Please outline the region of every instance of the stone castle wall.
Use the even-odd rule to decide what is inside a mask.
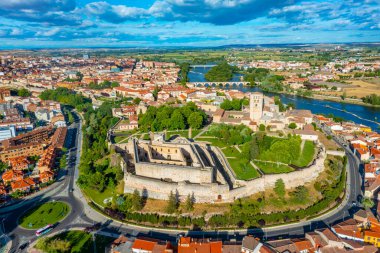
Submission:
[[[211,184],[193,184],[185,182],[176,183],[163,181],[134,175],[128,173],[125,177],[125,192],[131,193],[135,188],[141,192],[146,191],[149,198],[163,199],[167,199],[172,190],[173,193],[177,191],[182,199],[185,198],[189,194],[194,194],[195,196],[196,202],[212,202],[217,201],[230,202],[237,198],[246,197],[256,193],[264,191],[268,189],[274,188],[275,183],[278,179],[282,179],[284,181],[286,188],[293,188],[315,180],[324,169],[324,162],[326,158],[326,153],[324,149],[319,155],[312,166],[294,172],[269,175],[265,175],[260,178],[249,181],[236,180],[236,182],[240,187],[230,190],[228,185],[219,185],[215,183]]]
[[[184,181],[188,181],[192,183],[212,183],[213,175],[213,168],[209,167],[203,168],[197,168],[186,166],[182,166],[163,164],[140,162],[135,164],[136,175],[154,178],[159,179],[164,179],[169,178],[173,181],[178,182]]]
[[[143,177],[131,174],[127,174],[125,177],[125,193],[132,193],[135,189],[139,190],[141,194],[145,195],[150,198],[167,200],[170,192],[174,193],[178,192],[180,199],[184,200],[190,193],[190,195],[194,194],[196,202],[211,202],[217,200],[218,196],[228,192],[228,185],[219,185],[215,183],[207,184],[193,184],[186,182],[178,182],[180,183],[161,181],[161,180]]]

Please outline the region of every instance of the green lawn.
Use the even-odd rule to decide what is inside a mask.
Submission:
[[[168,130],[167,133],[167,139],[168,139],[173,136],[176,135],[180,135],[182,137],[188,138],[189,131],[188,129],[186,130],[182,130],[174,131]],[[197,129],[192,129],[192,134],[191,138],[195,137],[201,130]]]
[[[211,145],[216,146],[220,148],[227,147],[227,144],[220,140],[216,138],[199,138],[195,140],[198,141],[210,142]]]
[[[235,157],[237,158],[241,156],[241,153],[234,147],[225,147],[227,148],[222,149],[222,151],[226,157]]]
[[[86,195],[92,199],[95,203],[104,207],[106,206],[103,201],[108,198],[113,197],[115,194],[115,190],[108,188],[107,188],[102,192],[100,192],[96,190],[89,187],[86,188],[81,190],[86,194]]]
[[[39,239],[35,247],[43,251],[48,253],[63,252],[70,252],[81,253],[94,252],[94,247],[92,235],[86,232],[74,230],[72,231],[64,232],[51,237],[47,237]],[[105,252],[105,248],[110,245],[110,244],[115,238],[99,235],[95,235],[95,244],[97,252]]]
[[[53,224],[65,218],[70,211],[70,206],[63,202],[48,202],[31,209],[27,213],[21,217],[19,221],[20,225],[25,228],[32,229],[38,229],[47,225],[48,224]]]
[[[192,132],[192,138],[196,137],[195,136],[201,132],[201,129],[193,129]]]
[[[118,143],[123,140],[126,139],[126,142],[128,140],[127,137],[129,136],[117,136],[115,137],[114,138],[114,142],[117,143]]]
[[[261,169],[263,173],[267,174],[271,174],[286,173],[294,171],[294,169],[286,165],[280,164],[278,165],[274,163],[269,163],[258,161],[254,161],[255,165]]]
[[[115,131],[115,133],[125,135],[123,136],[127,136],[126,137],[131,135],[137,131],[135,130],[128,130],[124,131]]]
[[[245,160],[241,157],[241,154],[235,147],[231,146],[227,146],[227,144],[220,140],[216,138],[199,138],[198,141],[206,141],[211,143],[211,145],[219,147],[225,156],[231,158],[227,158],[228,161],[231,167],[234,171],[236,175],[237,178],[241,180],[248,180],[259,177],[259,174],[258,172],[255,168],[254,169],[250,163],[245,164],[245,163],[241,161]]]
[[[300,156],[298,160],[294,161],[293,164],[299,167],[304,167],[310,164],[313,159],[315,152],[315,147],[313,142],[311,141],[305,141],[304,147]]]
[[[253,179],[259,177],[259,175],[258,171],[254,168],[252,166],[250,163],[246,164],[242,163],[242,160],[238,158],[230,158],[228,159],[227,159],[231,167],[234,171],[236,175],[237,179],[244,180],[248,180]]]
[[[103,201],[108,198],[116,196],[118,194],[122,194],[124,190],[124,182],[123,180],[119,182],[119,184],[113,189],[109,188],[111,187],[106,187],[104,191],[102,192],[100,192],[95,189],[88,187],[82,189],[86,196],[90,197],[95,203],[101,206],[105,207],[106,205]]]
[[[182,137],[188,138],[188,130],[180,130],[176,131],[167,131],[167,134],[166,138],[168,139],[175,135],[178,135]]]
[[[51,237],[47,237],[39,239],[35,247],[36,248],[48,253],[63,252],[70,252],[81,253],[94,252],[94,246],[91,234],[86,232],[73,230],[73,231],[64,232]],[[105,252],[105,242],[111,241],[106,237],[97,235],[94,242],[98,243],[99,241],[99,245],[96,244],[97,252]]]

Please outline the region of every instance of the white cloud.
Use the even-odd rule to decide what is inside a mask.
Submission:
[[[23,33],[23,31],[21,29],[17,28],[13,28],[10,33],[10,35],[15,36],[22,35]]]
[[[61,31],[61,29],[59,28],[55,28],[45,31],[38,31],[36,34],[36,36],[50,37],[56,35],[57,33]]]

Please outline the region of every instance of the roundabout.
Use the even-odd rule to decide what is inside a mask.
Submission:
[[[51,202],[46,202],[38,205],[26,211],[19,219],[19,226],[25,229],[38,229],[43,227],[49,224],[54,224],[66,218],[71,211],[70,205],[64,202],[60,201],[49,201]]]

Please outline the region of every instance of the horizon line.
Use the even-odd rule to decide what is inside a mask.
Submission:
[[[299,46],[322,45],[346,45],[351,44],[374,45],[380,45],[380,41],[376,42],[356,42],[321,42],[299,43],[268,43],[236,44],[229,44],[214,46],[182,46],[178,45],[156,46],[96,46],[83,46],[61,47],[34,47],[4,48],[0,48],[0,51],[37,50],[56,50],[75,49],[79,50],[90,49],[143,49],[147,50],[162,49],[205,49],[229,47],[253,47],[284,46],[282,47],[291,46]]]

